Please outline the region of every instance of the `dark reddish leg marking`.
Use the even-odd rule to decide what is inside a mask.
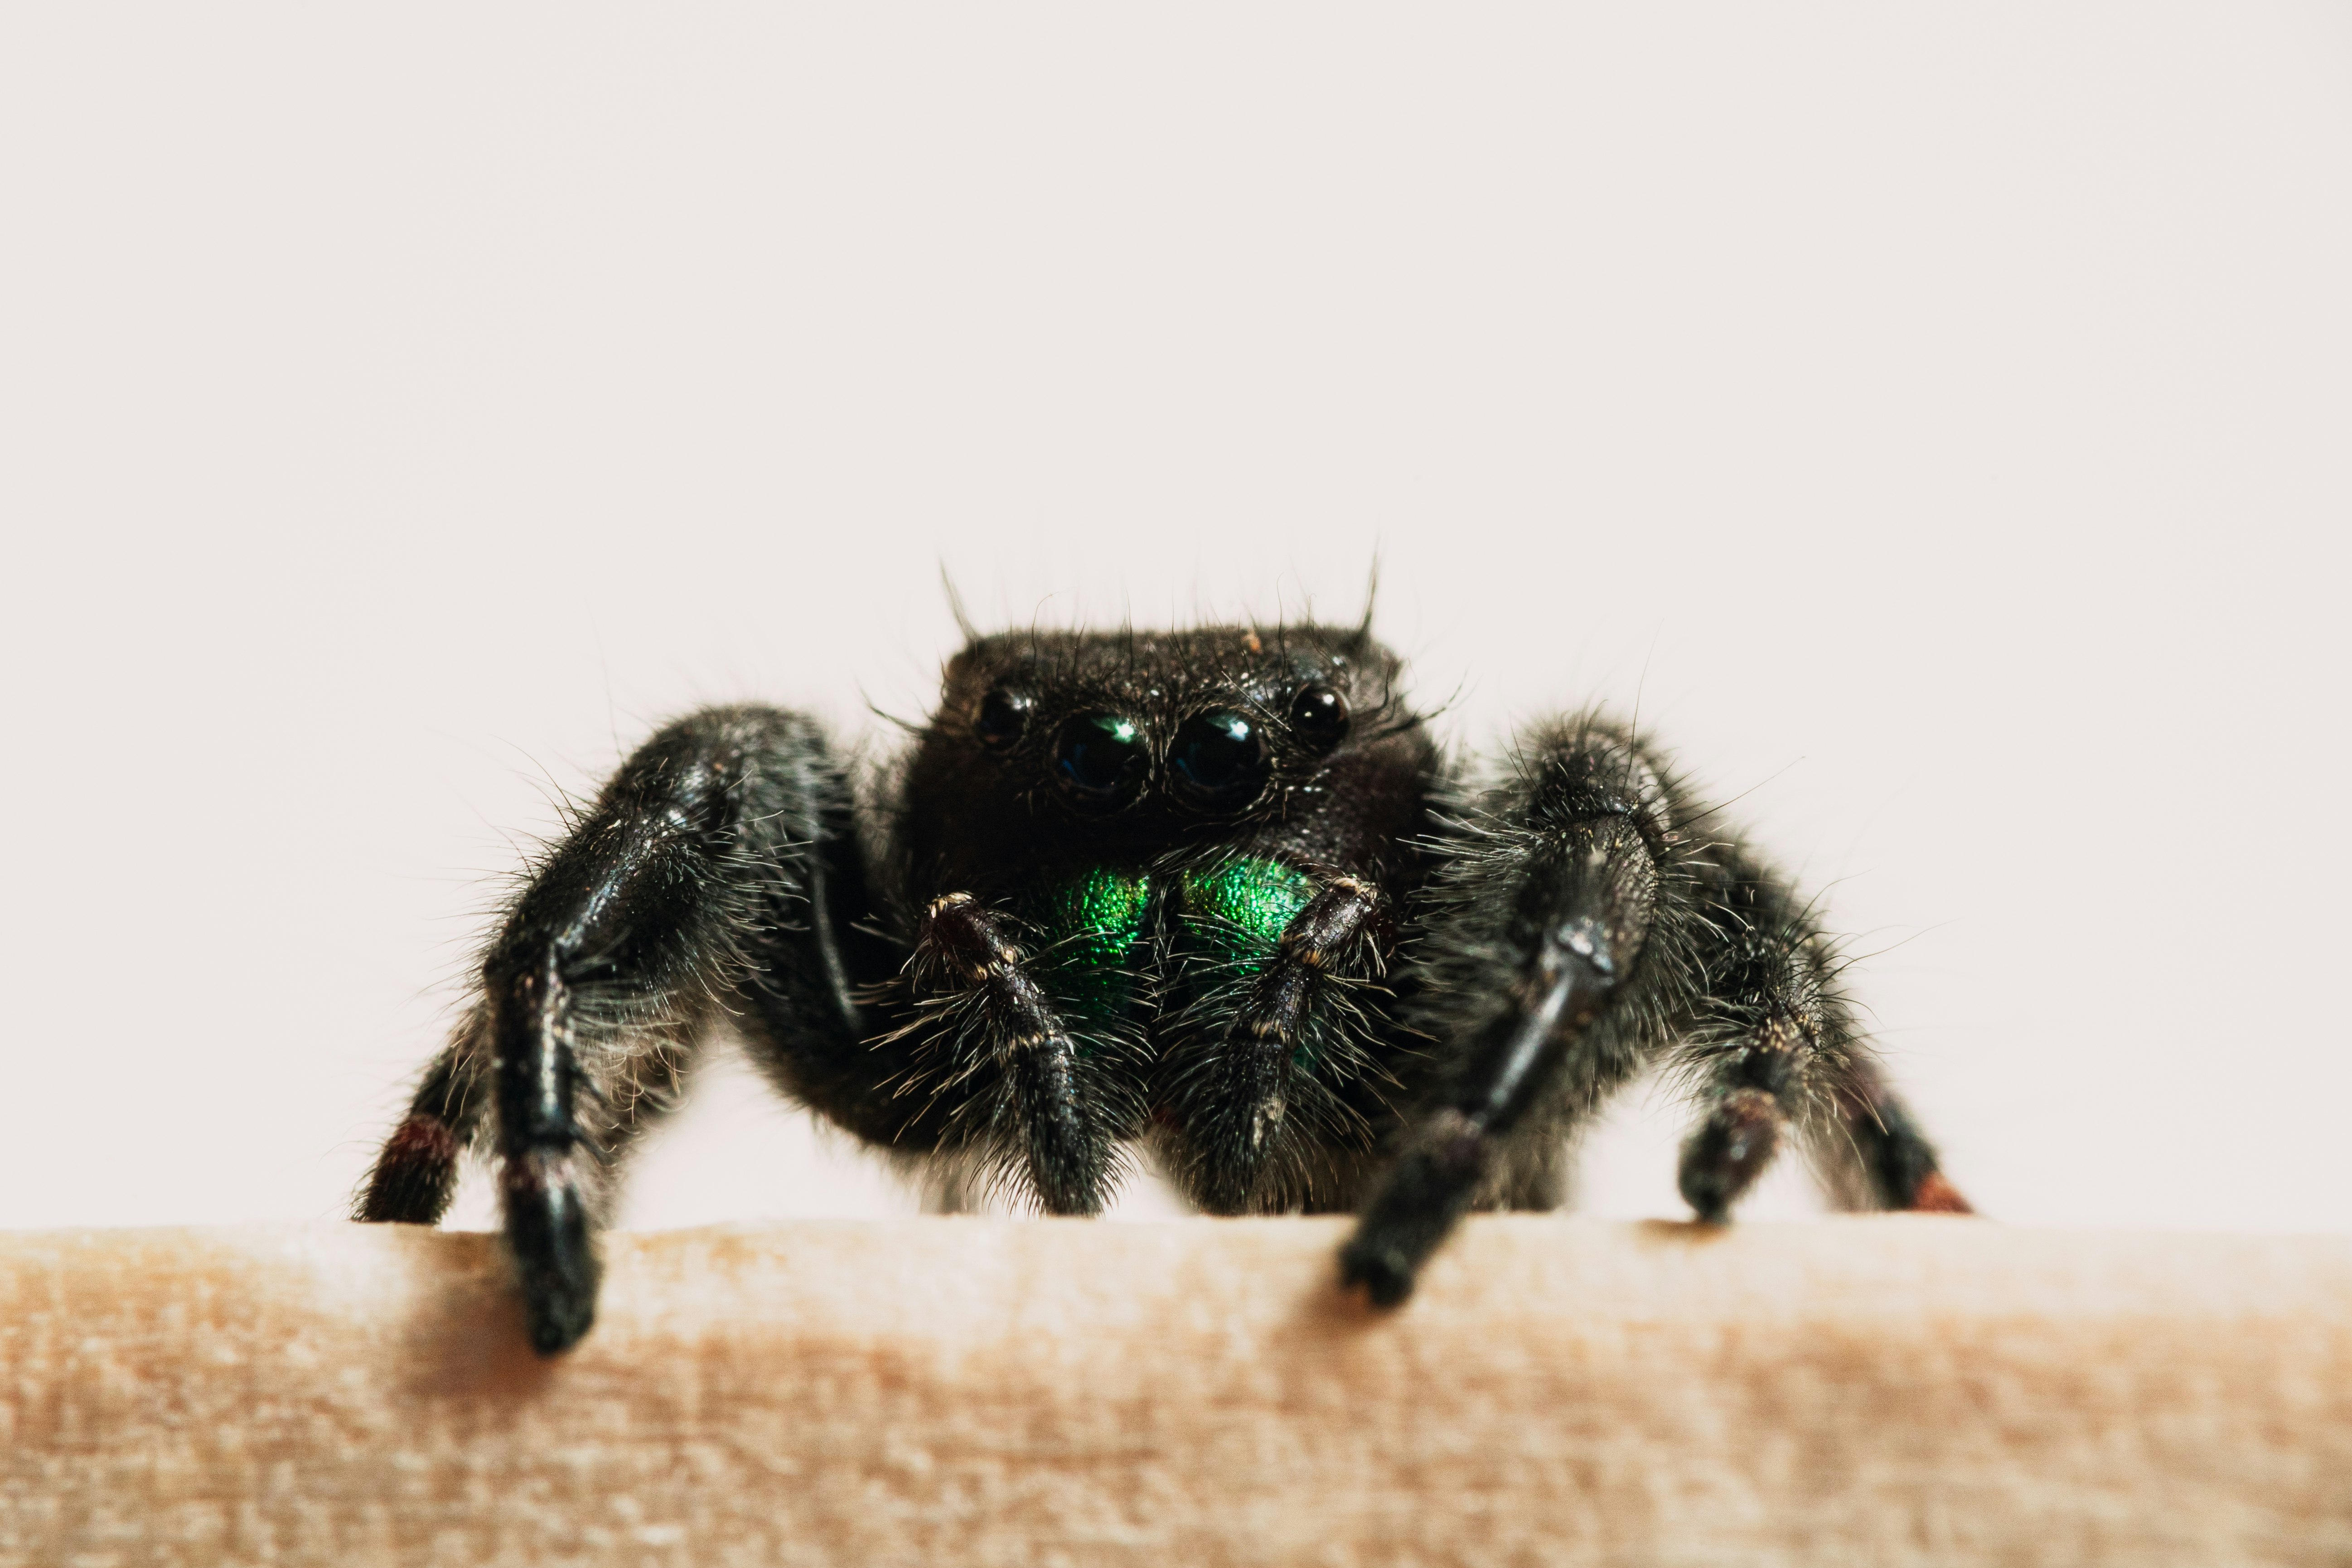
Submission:
[[[366,1222],[435,1223],[454,1196],[459,1148],[454,1134],[437,1116],[419,1112],[407,1118],[392,1135],[378,1156],[356,1216]]]
[[[1940,1172],[1930,1171],[1917,1184],[1906,1207],[1909,1212],[1974,1215],[1974,1208]]]
[[[1865,1060],[1854,1065],[1840,1100],[1849,1136],[1881,1208],[1897,1211],[1969,1215],[1976,1211],[1940,1171],[1937,1154],[1901,1100],[1891,1091],[1875,1066]]]

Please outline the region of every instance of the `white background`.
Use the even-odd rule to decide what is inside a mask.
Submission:
[[[1855,935],[1883,1044],[1965,1191],[2012,1222],[2352,1229],[2352,1033],[2346,1021],[2345,526],[2352,500],[2352,25],[2344,10],[2289,5],[1227,5],[156,8],[10,5],[0,30],[0,501],[5,521],[6,1135],[0,1137],[0,1225],[201,1222],[335,1215],[439,1036],[471,942],[525,843],[661,718],[704,700],[764,696],[879,740],[865,702],[917,716],[952,640],[942,563],[985,621],[1355,612],[1377,547],[1382,627],[1464,743],[1595,695],[1640,710]],[[722,1064],[643,1170],[633,1222],[905,1209],[907,1194]],[[1674,1108],[1636,1094],[1595,1144],[1586,1197],[1603,1213],[1673,1215]],[[1759,1209],[1807,1206],[1792,1171]]]

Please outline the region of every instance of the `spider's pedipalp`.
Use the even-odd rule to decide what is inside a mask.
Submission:
[[[1301,1089],[1312,1096],[1317,1068],[1329,1069],[1331,1048],[1319,1038],[1339,988],[1381,967],[1383,942],[1393,942],[1378,889],[1363,879],[1341,876],[1309,892],[1301,882],[1302,900],[1255,968],[1244,964],[1226,988],[1234,1005],[1204,1017],[1195,1046],[1172,1079],[1171,1156],[1183,1185],[1209,1213],[1241,1214],[1299,1201],[1286,1185],[1267,1182],[1268,1172],[1294,1163],[1300,1129],[1288,1125]],[[1207,907],[1194,918],[1213,929],[1236,925],[1217,904],[1226,878],[1193,878],[1186,884],[1194,900]],[[1316,1109],[1311,1100],[1297,1109],[1311,1119]],[[1308,1121],[1310,1134],[1335,1131]]]
[[[1016,942],[1011,922],[966,893],[939,897],[927,908],[908,973],[929,994],[953,995],[968,1016],[962,1035],[966,1053],[976,1048],[992,1060],[954,1062],[961,1079],[991,1067],[1002,1075],[1004,1099],[987,1131],[972,1141],[996,1143],[998,1159],[1021,1161],[1042,1206],[1051,1215],[1098,1214],[1109,1197],[1117,1128],[1105,1126],[1106,1094],[1090,1093],[1077,1059],[1080,1047]]]

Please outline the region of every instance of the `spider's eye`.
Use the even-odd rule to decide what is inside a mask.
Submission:
[[[1303,688],[1293,700],[1289,712],[1290,727],[1303,739],[1318,748],[1328,749],[1347,735],[1351,713],[1342,694],[1327,685],[1314,684]]]
[[[1142,729],[1134,720],[1115,714],[1098,713],[1077,716],[1064,723],[1057,738],[1052,771],[1057,784],[1076,801],[1102,808],[1125,803],[1140,786],[1149,770],[1149,754]]]
[[[1192,717],[1177,733],[1170,760],[1179,791],[1199,805],[1228,808],[1245,805],[1262,793],[1268,771],[1265,742],[1253,723],[1240,713],[1223,711]]]
[[[1034,699],[999,687],[988,692],[982,700],[975,725],[975,732],[982,744],[992,749],[1002,750],[1018,739],[1025,727]]]

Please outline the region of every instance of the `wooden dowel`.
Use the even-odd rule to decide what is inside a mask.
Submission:
[[[1333,1288],[1340,1221],[801,1223],[612,1237],[601,1322],[576,1352],[549,1363],[528,1353],[495,1237],[362,1226],[0,1234],[0,1563],[900,1563],[917,1564],[1528,1563],[2314,1564],[2352,1562],[2352,1240],[2031,1231],[1955,1218],[1883,1217],[1730,1230],[1516,1216],[1476,1220],[1441,1254],[1406,1309],[1379,1316]]]

